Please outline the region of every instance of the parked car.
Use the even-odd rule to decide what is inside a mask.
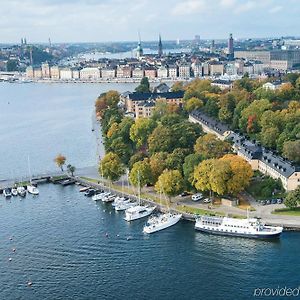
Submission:
[[[203,194],[199,193],[192,195],[192,200],[194,201],[198,201],[202,199],[203,198]]]
[[[271,204],[277,204],[277,199],[271,199]]]
[[[187,192],[182,192],[180,195],[180,197],[184,197],[189,195],[189,193]]]
[[[278,198],[277,200],[277,204],[282,204],[283,203],[283,199],[282,198]]]
[[[206,198],[202,201],[205,203],[210,203],[211,201],[211,199],[210,198]]]
[[[261,205],[266,205],[266,201],[264,200],[262,200],[260,201]]]
[[[266,200],[266,204],[271,204],[271,200]]]

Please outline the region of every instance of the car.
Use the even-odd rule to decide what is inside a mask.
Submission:
[[[265,200],[261,200],[263,201],[260,201],[261,205],[266,205],[266,201]]]
[[[210,198],[206,198],[202,201],[205,203],[210,203],[211,201],[211,199]]]
[[[266,204],[271,204],[271,200],[266,200]]]
[[[198,201],[202,199],[203,197],[204,196],[200,193],[198,193],[193,195],[192,196],[192,200],[194,201]]]
[[[189,195],[189,193],[187,192],[182,192],[180,195],[180,197],[184,197]]]
[[[279,198],[277,200],[277,204],[282,204],[283,203],[283,199]]]
[[[271,199],[271,204],[277,204],[277,199]]]

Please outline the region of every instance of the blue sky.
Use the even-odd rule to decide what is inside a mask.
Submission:
[[[253,37],[270,37],[286,35],[293,35],[300,36],[300,0],[0,0],[0,42],[18,42],[20,38],[26,36],[29,42],[46,42],[50,36],[52,42],[92,42],[136,40],[138,30],[144,40],[155,40],[160,32],[164,39],[192,39],[196,33],[203,38],[226,38],[231,31],[236,38]]]

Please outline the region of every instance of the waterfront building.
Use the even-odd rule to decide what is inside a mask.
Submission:
[[[63,80],[71,80],[73,77],[73,73],[71,69],[72,68],[61,68],[60,71],[60,79]]]
[[[191,74],[191,64],[189,63],[181,63],[178,68],[179,76],[181,78],[190,78]]]
[[[50,69],[51,79],[58,80],[60,78],[60,74],[59,67],[57,66],[51,66]]]
[[[73,79],[78,80],[80,79],[80,70],[75,68],[73,68],[72,71],[73,75]]]
[[[280,179],[285,190],[291,191],[297,188],[300,184],[300,167],[294,165],[289,161],[264,148],[259,144],[254,141],[247,140],[243,135],[231,131],[228,126],[206,115],[200,111],[194,111],[189,116],[190,121],[201,125],[204,132],[215,134],[219,139],[224,140],[226,139],[231,141],[233,150],[250,164],[253,170],[257,170],[275,179]]]
[[[131,78],[132,76],[132,67],[130,66],[118,66],[116,73],[116,76],[119,78]]]
[[[115,78],[116,76],[116,69],[112,67],[109,67],[101,69],[101,77],[103,78],[107,78],[107,79],[111,78]]]
[[[144,71],[145,73],[145,77],[147,77],[152,79],[157,77],[157,69],[154,67],[146,67]]]
[[[99,80],[100,78],[100,70],[98,68],[92,67],[87,67],[80,70],[80,79],[83,80]]]
[[[160,66],[162,67],[158,68],[157,73],[157,77],[160,78],[167,78],[169,73],[168,74],[168,69],[164,66]]]
[[[137,67],[133,69],[132,73],[132,77],[135,78],[143,78],[145,76],[144,71],[142,68]]]
[[[41,79],[42,77],[42,69],[38,67],[35,67],[33,70],[35,80],[36,79]]]
[[[30,79],[33,79],[34,77],[34,70],[32,66],[28,66],[26,69],[26,77]]]
[[[50,66],[49,66],[48,62],[44,62],[46,63],[42,63],[41,67],[42,73],[42,77],[45,78],[50,78],[51,76],[50,70]]]

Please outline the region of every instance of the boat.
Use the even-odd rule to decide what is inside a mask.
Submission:
[[[27,184],[27,189],[28,193],[35,195],[38,195],[39,193],[39,191],[37,187],[31,183],[28,185]]]
[[[101,200],[103,201],[101,202],[113,202],[116,196],[115,195],[111,195],[109,192],[109,195],[104,196]]]
[[[96,190],[94,189],[89,189],[85,191],[84,196],[91,197],[95,195],[96,194]]]
[[[12,196],[11,189],[9,188],[5,188],[3,191],[3,193],[4,197],[9,198]]]
[[[18,194],[22,197],[25,197],[26,195],[26,191],[24,187],[23,186],[19,186],[18,188],[17,186],[17,190]]]
[[[283,230],[283,227],[277,226],[267,226],[261,223],[260,219],[254,218],[239,219],[224,217],[219,217],[201,216],[196,219],[195,229],[204,232],[221,235],[241,237],[254,238],[272,238],[279,237]]]
[[[138,204],[135,202],[131,202],[131,200],[129,199],[127,200],[126,200],[118,204],[114,207],[116,211],[123,211],[132,207],[136,206]]]
[[[107,195],[107,193],[103,191],[104,192],[98,193],[96,193],[96,194],[92,196],[92,200],[96,201],[103,200],[101,199]]]
[[[16,186],[15,188],[14,186],[11,190],[12,197],[13,196],[17,196],[18,194]]]
[[[167,212],[169,213],[159,214],[161,215],[151,217],[146,224],[143,229],[143,232],[149,234],[165,229],[174,225],[179,222],[182,216],[182,214]]]
[[[127,197],[121,197],[117,196],[112,203],[113,208],[114,207],[118,205],[119,204],[124,203],[122,202],[127,201],[130,199]]]
[[[136,220],[148,216],[155,210],[156,206],[148,206],[142,205],[139,205],[131,207],[125,210],[125,217],[124,219],[129,222],[130,221]]]
[[[91,188],[89,187],[84,187],[80,188],[79,192],[85,192]]]

